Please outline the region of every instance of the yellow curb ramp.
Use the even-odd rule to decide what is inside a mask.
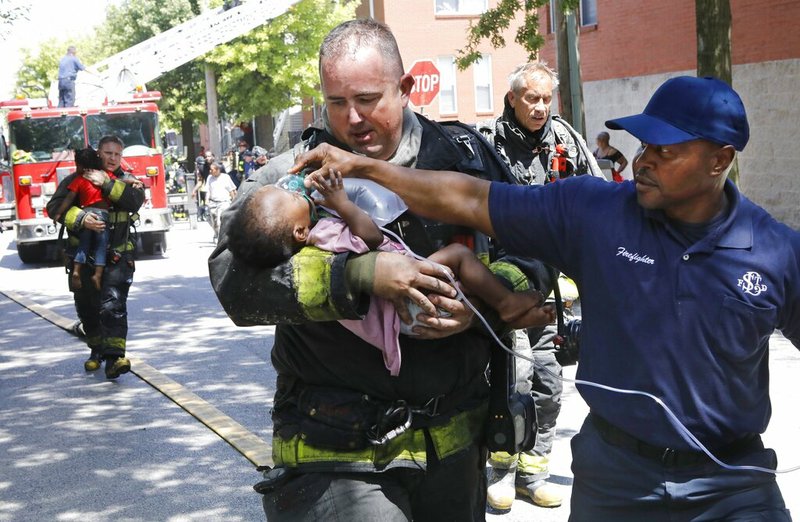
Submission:
[[[272,466],[272,449],[270,445],[215,407],[197,395],[138,358],[129,357],[132,366],[131,372],[175,403],[219,436],[256,466]],[[44,307],[17,292],[0,290],[2,294],[57,326],[71,333],[75,333],[76,320],[71,320]]]

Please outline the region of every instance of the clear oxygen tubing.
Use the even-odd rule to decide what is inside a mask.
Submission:
[[[382,231],[401,244],[410,255],[419,260],[428,262],[438,266],[455,288],[459,299],[466,303],[487,330],[498,345],[507,352],[516,357],[531,362],[539,369],[564,382],[589,386],[620,394],[644,396],[653,400],[667,413],[668,418],[686,442],[698,448],[722,468],[730,470],[753,471],[774,474],[782,474],[800,470],[800,464],[789,468],[774,470],[758,466],[738,465],[730,465],[721,461],[707,448],[697,438],[678,418],[674,412],[658,397],[643,391],[619,388],[579,379],[569,379],[553,373],[532,358],[523,355],[515,352],[506,346],[495,333],[487,321],[469,301],[459,288],[449,271],[442,265],[431,261],[415,253],[393,232],[380,226]]]

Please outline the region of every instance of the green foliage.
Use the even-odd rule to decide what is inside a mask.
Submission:
[[[96,43],[93,38],[85,37],[81,39],[60,40],[53,38],[44,41],[36,48],[21,48],[22,65],[18,71],[15,86],[15,94],[22,94],[28,97],[47,97],[49,92],[50,84],[57,81],[59,60],[66,54],[66,50],[69,45],[76,46],[78,56],[84,65],[88,65],[97,61],[99,53]]]
[[[180,128],[180,120],[206,121],[205,64],[212,64],[217,74],[220,112],[235,115],[244,120],[257,115],[274,113],[301,102],[305,98],[319,98],[317,67],[318,48],[323,38],[332,27],[354,16],[358,1],[302,0],[286,13],[227,44],[221,45],[206,55],[165,74],[147,85],[148,90],[161,91],[162,127]],[[82,62],[88,66],[146,40],[199,14],[204,3],[197,0],[124,0],[109,6],[105,22],[95,31],[96,37],[79,41],[49,41],[34,51],[26,50],[24,65],[19,73],[17,87],[39,97],[57,75],[58,62],[69,44],[76,45]],[[222,0],[212,0],[209,4],[211,8],[222,5]],[[0,11],[7,0],[0,0]]]
[[[488,10],[482,14],[476,23],[471,22],[465,49],[459,50],[456,62],[459,69],[464,70],[481,58],[479,47],[482,41],[487,40],[495,49],[507,46],[502,33],[510,27],[511,23],[519,12],[523,12],[523,24],[517,28],[515,35],[515,42],[527,51],[529,60],[535,60],[539,50],[544,44],[544,38],[538,33],[539,19],[538,12],[539,8],[549,5],[549,0],[499,0],[497,6]],[[559,0],[559,5],[564,12],[579,9],[580,0]]]
[[[118,5],[111,5],[107,12],[107,18],[102,30],[97,33],[109,55],[122,51],[157,35],[196,16],[197,2],[186,0],[126,0]],[[191,61],[147,84],[147,89],[162,92],[162,99],[159,105],[161,112],[162,128],[179,128],[181,119],[202,120],[206,119],[205,98],[205,84],[203,64],[198,61]]]
[[[303,102],[303,98],[314,98],[319,100],[317,63],[319,47],[325,35],[336,25],[354,17],[357,2],[350,0],[335,2],[328,0],[301,0],[285,14],[256,29],[226,45],[218,47],[206,56],[206,60],[214,66],[218,76],[218,91],[222,109],[235,114],[244,120],[257,115],[274,113]]]

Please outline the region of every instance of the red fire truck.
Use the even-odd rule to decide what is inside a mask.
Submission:
[[[114,104],[65,108],[50,107],[46,99],[18,99],[0,102],[0,108],[6,112],[12,181],[16,206],[16,241],[19,258],[26,263],[39,262],[54,255],[60,227],[47,214],[45,207],[60,181],[75,170],[73,152],[88,145],[97,148],[101,136],[112,134],[119,136],[125,144],[123,152],[122,168],[142,181],[145,187],[146,200],[139,212],[139,218],[135,225],[146,254],[162,253],[167,249],[166,233],[172,226],[171,211],[167,204],[165,173],[160,139],[158,109],[155,103],[161,97],[159,92],[145,92],[131,95],[127,100],[117,99]]]
[[[11,175],[11,171],[5,137],[0,129],[0,232],[12,227],[12,222],[15,216],[13,181]]]
[[[56,81],[50,86],[49,99],[0,101],[0,110],[6,110],[12,175],[16,201],[17,249],[22,262],[35,262],[45,257],[57,241],[58,228],[46,214],[45,205],[62,179],[74,170],[73,151],[89,145],[97,147],[99,139],[105,134],[117,134],[124,142],[123,167],[145,183],[147,198],[136,225],[145,253],[163,252],[166,248],[166,233],[172,225],[172,217],[167,202],[164,166],[158,124],[158,110],[153,102],[159,98],[158,93],[140,92],[147,82],[245,33],[286,12],[297,0],[252,0],[244,4],[207,10],[196,17],[105,59],[76,74],[75,108],[57,108],[58,90]]]

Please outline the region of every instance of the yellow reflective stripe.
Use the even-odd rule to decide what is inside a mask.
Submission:
[[[76,222],[79,216],[82,211],[82,209],[76,206],[71,206],[67,211],[64,216],[64,221],[65,227],[69,230],[74,230]]]
[[[117,337],[106,337],[103,341],[103,346],[111,348],[120,348],[125,349],[126,345],[126,339]]]
[[[306,444],[299,434],[285,441],[276,434],[273,439],[273,460],[276,466],[295,467],[305,464],[325,462],[334,463],[355,463],[370,464],[377,469],[381,469],[392,461],[403,460],[424,463],[427,459],[424,429],[409,430],[382,446],[372,446],[358,451],[339,451],[320,448]],[[451,455],[478,441],[482,433],[488,406],[483,406],[473,410],[460,413],[454,416],[443,426],[428,428],[437,455],[440,459]]]
[[[562,274],[561,273],[558,280],[560,293],[563,300],[575,300],[579,297],[579,293],[576,285],[573,280]]]
[[[319,249],[315,247],[305,247],[292,257],[293,277],[297,299],[303,310],[304,315],[311,320],[318,321],[335,320],[339,318],[332,300],[331,291],[331,264],[334,254]]]
[[[113,224],[120,223],[124,223],[128,221],[129,215],[127,211],[109,211],[109,223]]]
[[[488,412],[488,404],[484,404],[478,408],[460,413],[454,416],[447,424],[429,428],[435,450],[439,459],[443,459],[463,449],[476,442],[482,435]]]
[[[87,338],[87,345],[91,348],[98,348],[101,344],[101,340],[102,340],[100,336],[91,336]]]
[[[518,471],[528,474],[539,474],[545,472],[549,469],[549,458],[544,456],[533,455],[522,453],[519,457]]]
[[[512,288],[517,292],[530,290],[530,285],[527,277],[520,268],[508,262],[502,261],[497,261],[489,265],[491,272],[511,283]]]
[[[126,183],[120,180],[113,180],[113,186],[109,194],[108,198],[113,202],[115,202],[119,200],[123,193]]]
[[[425,462],[426,456],[424,430],[409,430],[383,446],[371,446],[362,450],[354,451],[337,451],[315,447],[305,443],[301,435],[297,435],[285,441],[276,435],[273,439],[273,460],[276,466],[295,467],[305,464],[325,462],[354,463],[370,463],[377,467],[382,467],[394,460],[403,460],[419,462]]]
[[[492,467],[503,469],[509,469],[517,463],[520,454],[510,454],[506,452],[494,452],[489,454],[489,462]]]

